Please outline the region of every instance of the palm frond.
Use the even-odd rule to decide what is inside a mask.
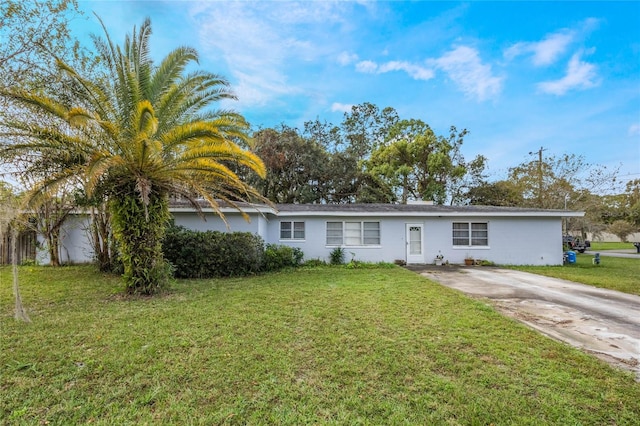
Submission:
[[[198,61],[198,55],[196,50],[189,47],[179,47],[170,52],[162,61],[160,65],[155,70],[151,82],[149,95],[151,99],[162,99],[165,93],[169,91],[183,79],[182,73],[189,63]]]

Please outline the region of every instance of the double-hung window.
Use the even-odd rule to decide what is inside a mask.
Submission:
[[[291,221],[280,221],[280,240],[305,240],[305,222]]]
[[[326,244],[330,246],[355,246],[380,245],[380,222],[348,221],[342,222],[327,222],[326,231]]]
[[[452,227],[453,241],[453,246],[488,246],[488,222],[454,222]]]

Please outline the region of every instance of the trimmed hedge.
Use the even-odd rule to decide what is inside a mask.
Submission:
[[[163,250],[165,258],[174,268],[174,277],[179,278],[206,278],[250,275],[265,271],[274,271],[289,267],[295,267],[300,265],[304,256],[301,249],[282,245],[269,244],[265,246],[263,240],[255,234],[244,232],[229,233],[217,231],[193,231],[180,226],[170,226],[167,230],[163,243]]]
[[[246,232],[229,233],[216,231],[193,231],[180,226],[171,226],[167,230],[163,243],[163,250],[166,260],[173,265],[175,278],[206,278],[251,275],[261,271],[264,263],[264,242],[259,236]]]

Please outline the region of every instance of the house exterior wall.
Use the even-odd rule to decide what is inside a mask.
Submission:
[[[67,218],[60,232],[60,263],[91,263],[94,259],[94,252],[89,235],[88,231],[90,223],[90,217],[86,215],[72,215]],[[46,240],[41,235],[37,235],[39,246],[36,251],[36,263],[46,265],[50,263],[50,258]]]
[[[360,261],[375,262],[387,261],[392,262],[396,259],[405,259],[404,221],[396,218],[369,216],[364,217],[342,216],[321,217],[300,215],[293,217],[289,216],[276,218],[272,218],[270,224],[266,240],[269,243],[286,245],[300,248],[305,255],[305,259],[319,259],[328,261],[330,254],[337,246],[333,245],[327,245],[326,236],[326,222],[356,221],[380,222],[380,245],[342,246],[345,250],[345,262],[353,258]],[[305,240],[280,240],[280,225],[281,221],[305,221]]]
[[[562,223],[560,218],[504,217],[490,217],[486,218],[472,217],[447,217],[443,218],[429,218],[425,223],[425,263],[433,263],[436,255],[440,253],[444,256],[444,261],[455,264],[462,264],[467,256],[480,260],[486,260],[502,265],[561,265],[563,257],[562,244]],[[453,222],[488,222],[488,246],[471,247],[453,246]]]
[[[444,260],[454,264],[463,264],[466,257],[494,262],[503,265],[557,265],[562,264],[561,218],[501,217],[486,218],[472,217],[405,217],[401,218],[369,216],[363,217],[342,217],[338,216],[326,217],[298,216],[275,218],[267,233],[267,242],[301,248],[305,255],[305,259],[316,259],[328,260],[331,252],[335,247],[326,245],[326,221],[380,221],[380,246],[344,246],[346,262],[353,257],[357,260],[373,262],[403,260],[407,260],[407,248],[406,225],[422,225],[423,253],[422,260],[414,263],[432,264],[439,253],[444,256]],[[488,246],[472,247],[453,246],[453,222],[488,222]],[[280,221],[305,221],[305,240],[280,240]],[[557,244],[549,243],[557,240]]]
[[[280,215],[264,214],[254,211],[248,213],[251,220],[247,222],[236,212],[226,213],[229,229],[216,214],[206,213],[206,222],[194,212],[173,212],[175,224],[199,231],[215,230],[223,232],[250,232],[261,236],[266,243],[280,244],[301,248],[306,259],[316,259],[329,260],[330,253],[337,246],[327,245],[326,232],[327,222],[354,221],[380,222],[380,245],[344,246],[346,261],[353,259],[371,262],[407,260],[407,224],[422,226],[423,251],[421,256],[413,259],[413,263],[433,264],[437,254],[442,254],[446,262],[460,265],[467,256],[504,265],[562,265],[562,222],[560,217],[466,216],[421,216],[417,214],[406,214],[401,217],[368,214],[339,216],[327,215],[323,216],[300,213]],[[63,229],[61,236],[61,261],[72,263],[92,262],[94,256],[87,231],[90,218],[84,214],[70,217]],[[453,222],[486,222],[488,231],[488,246],[474,247],[453,246]],[[280,225],[282,221],[305,222],[305,238],[301,240],[280,239]],[[37,259],[40,264],[50,263],[46,249],[39,249]]]

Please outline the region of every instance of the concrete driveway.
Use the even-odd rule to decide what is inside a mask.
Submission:
[[[429,266],[418,268],[410,268],[435,281],[477,298],[489,299],[499,311],[524,323],[546,335],[565,342],[592,354],[614,365],[633,371],[640,382],[640,297],[611,290],[601,289],[569,281],[512,270],[483,267],[442,267]]]

